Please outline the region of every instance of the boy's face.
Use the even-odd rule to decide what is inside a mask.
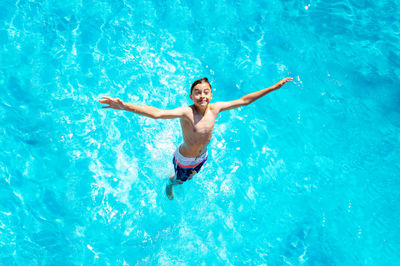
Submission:
[[[211,88],[209,84],[205,82],[202,83],[198,84],[193,88],[192,95],[191,93],[190,97],[193,101],[195,105],[196,106],[202,109],[207,107],[207,106],[210,102],[212,98],[212,93]]]

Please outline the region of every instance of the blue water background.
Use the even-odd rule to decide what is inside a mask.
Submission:
[[[391,0],[288,1],[108,1],[2,0],[0,4],[0,181],[0,265],[19,265],[211,265],[397,265],[400,260],[400,178],[399,158],[400,154],[400,2]],[[286,76],[295,78],[292,82],[248,106],[220,114],[209,146],[210,158],[199,175],[175,190],[175,199],[169,202],[164,191],[167,176],[172,172],[171,155],[182,140],[179,120],[154,120],[131,113],[101,108],[97,101],[104,95],[118,97],[128,102],[166,109],[190,104],[189,87],[194,80],[207,75],[212,84],[215,101],[232,100],[272,85]]]

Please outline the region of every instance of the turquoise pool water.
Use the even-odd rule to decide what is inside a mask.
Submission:
[[[400,260],[400,229],[399,225],[400,171],[398,160],[400,153],[400,1],[321,1],[97,1],[18,1],[0,1],[0,145],[0,265],[352,265],[397,265]],[[270,86],[286,76],[294,77],[294,81],[246,107],[222,113],[217,120],[213,138],[209,146],[210,158],[199,175],[175,190],[175,200],[169,201],[165,195],[166,178],[172,171],[171,155],[182,140],[178,120],[153,120],[126,112],[102,109],[98,101],[103,95],[118,97],[128,102],[169,109],[190,103],[189,88],[194,79],[207,76],[212,83],[215,101],[233,100],[251,92]]]

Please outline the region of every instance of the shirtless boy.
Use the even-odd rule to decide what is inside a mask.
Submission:
[[[196,81],[192,84],[190,98],[194,103],[193,105],[180,107],[170,110],[161,110],[157,108],[149,106],[140,106],[124,102],[118,98],[104,97],[98,102],[109,105],[101,108],[110,108],[129,111],[155,119],[167,119],[180,118],[183,135],[183,142],[176,150],[173,157],[173,161],[175,172],[170,178],[169,183],[166,187],[166,193],[168,198],[172,200],[174,196],[172,187],[191,179],[195,174],[199,172],[202,166],[207,161],[207,146],[211,139],[215,121],[217,116],[220,112],[236,108],[247,105],[262,97],[270,92],[278,89],[293,78],[287,78],[283,79],[271,87],[246,95],[236,100],[225,102],[210,103],[212,98],[212,93],[211,86],[207,78],[203,78]]]

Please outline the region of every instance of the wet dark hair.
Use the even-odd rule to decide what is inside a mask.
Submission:
[[[203,77],[203,78],[197,80],[193,82],[193,84],[191,86],[191,95],[192,93],[192,92],[195,86],[197,85],[205,82],[206,84],[207,82],[211,89],[211,85],[208,80],[207,77]]]

